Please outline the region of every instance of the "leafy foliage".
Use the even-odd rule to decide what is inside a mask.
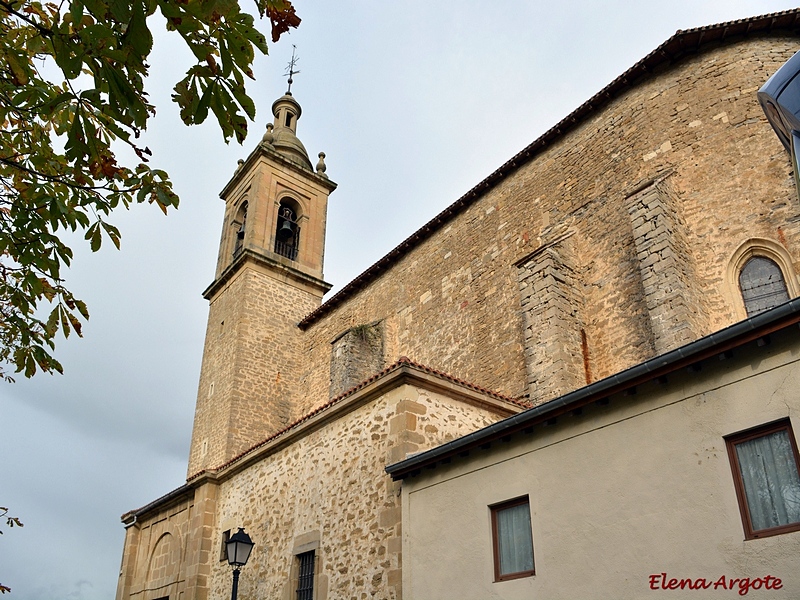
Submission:
[[[0,0],[0,311],[0,377],[9,380],[8,365],[30,377],[38,371],[63,371],[53,354],[57,335],[81,334],[81,324],[89,315],[87,307],[64,286],[62,267],[69,266],[74,254],[63,238],[66,231],[81,231],[94,252],[108,239],[119,249],[121,232],[106,220],[114,209],[138,203],[153,203],[165,212],[179,203],[166,172],[148,166],[150,150],[135,143],[155,112],[144,90],[153,38],[150,27],[157,12],[165,19],[167,30],[180,34],[196,61],[174,88],[173,100],[179,105],[181,118],[187,124],[201,124],[211,111],[220,125],[224,139],[242,141],[247,133],[247,120],[255,117],[255,107],[245,88],[245,76],[251,78],[255,52],[267,53],[267,39],[255,28],[253,15],[243,12],[237,0],[64,0],[59,4],[25,0]],[[257,13],[271,21],[273,41],[300,22],[289,0],[256,0]],[[120,143],[129,146],[141,162],[135,165],[119,165],[114,150]],[[45,305],[50,314],[41,315]]]
[[[17,527],[23,527],[23,524],[18,517],[14,517],[8,516],[9,509],[5,507],[0,507],[0,522],[4,517],[6,526],[10,528]],[[9,593],[11,592],[11,588],[0,583],[0,594]],[[0,534],[4,534],[1,528],[0,530]]]

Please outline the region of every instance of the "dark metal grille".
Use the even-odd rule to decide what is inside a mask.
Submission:
[[[297,592],[297,600],[313,600],[314,569],[315,551],[311,551],[298,555],[299,563],[299,572]]]
[[[296,260],[298,249],[296,243],[286,243],[276,240],[275,245],[275,252],[280,255],[285,257],[291,260]]]
[[[748,317],[758,314],[789,300],[787,287],[780,269],[776,263],[769,259],[757,256],[750,259],[745,265],[740,274],[739,279],[740,288]]]

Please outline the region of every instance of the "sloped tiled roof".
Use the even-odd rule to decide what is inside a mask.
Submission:
[[[326,412],[346,399],[378,380],[398,370],[408,367],[436,377],[513,405],[518,408],[526,409],[530,407],[529,403],[501,394],[473,384],[438,370],[419,363],[404,356],[399,358],[396,362],[353,387],[316,408],[228,461],[211,471],[218,472],[223,470],[253,453],[257,450],[307,422],[317,415]],[[190,476],[187,480],[189,482],[209,471],[204,470]]]
[[[153,510],[158,510],[189,495],[198,484],[198,480],[205,474],[216,474],[256,454],[259,449],[298,429],[316,416],[332,410],[349,398],[381,379],[401,370],[425,374],[513,406],[516,410],[531,408],[529,403],[495,392],[419,363],[403,356],[394,363],[348,390],[331,399],[270,436],[219,466],[215,468],[200,471],[190,476],[185,484],[140,508],[126,512],[121,518],[127,527],[133,525],[138,517]]]

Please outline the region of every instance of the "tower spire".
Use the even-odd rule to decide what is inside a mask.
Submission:
[[[295,57],[296,50],[296,46],[293,44],[292,46],[293,50],[291,59],[287,67],[286,74],[288,77],[288,88],[286,94],[291,96],[291,86],[293,82],[293,75],[301,73],[299,70],[293,70],[299,61],[299,57]]]

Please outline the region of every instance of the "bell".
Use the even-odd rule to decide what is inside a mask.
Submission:
[[[294,227],[290,220],[284,219],[277,233],[277,238],[281,241],[285,241],[289,239],[294,233]]]

